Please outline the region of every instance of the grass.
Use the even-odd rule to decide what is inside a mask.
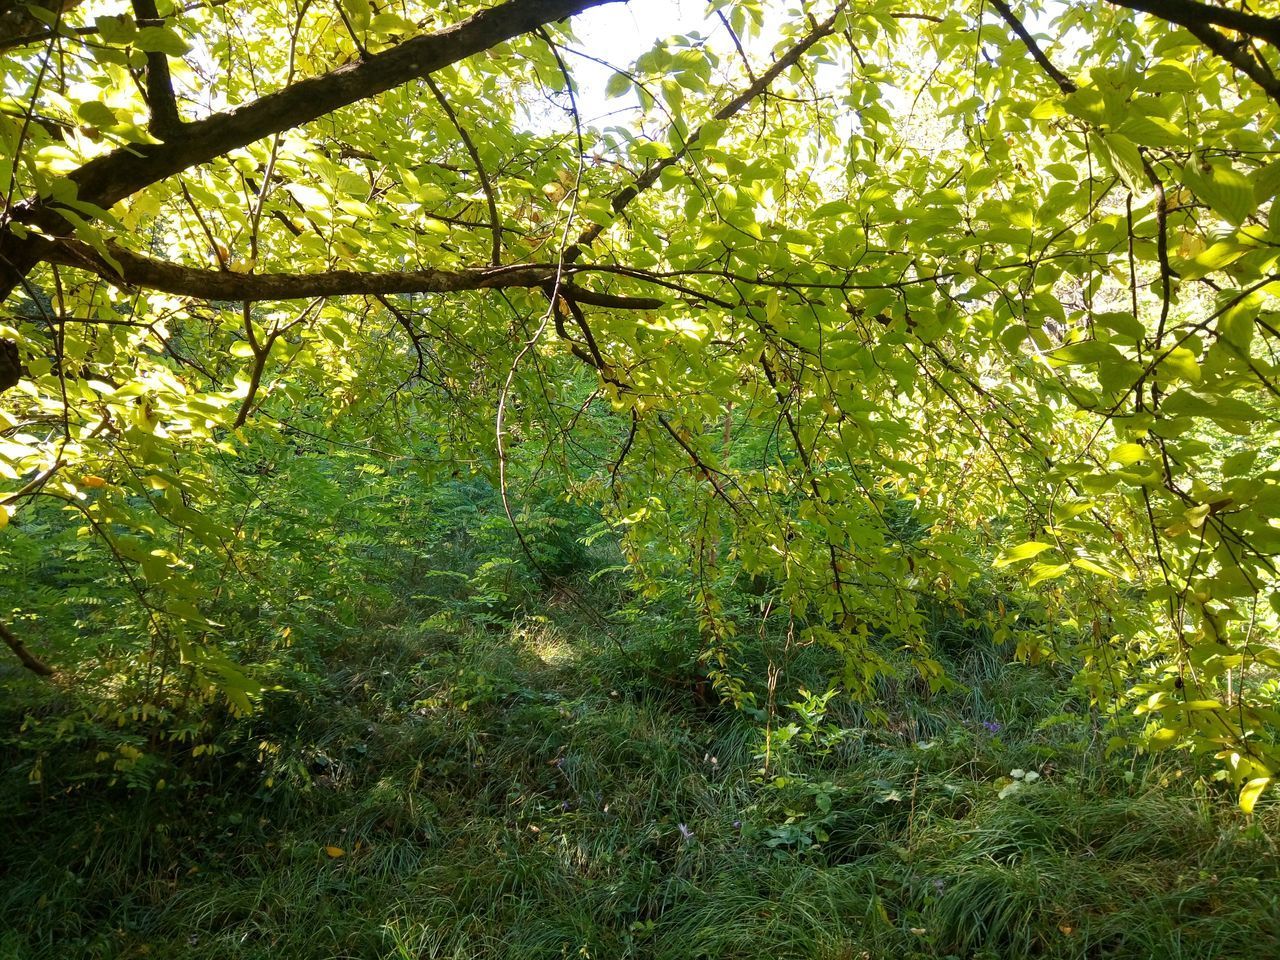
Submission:
[[[44,784],[30,785],[13,747],[1,758],[16,765],[0,780],[5,841],[0,851],[0,958],[608,958],[1211,958],[1280,956],[1280,811],[1265,802],[1249,819],[1169,758],[1123,763],[1103,757],[1087,711],[1054,674],[1013,663],[988,648],[956,658],[963,689],[930,698],[893,689],[888,726],[863,727],[858,710],[839,702],[780,712],[771,769],[761,772],[759,724],[727,708],[708,709],[684,689],[639,685],[626,662],[566,607],[499,631],[479,625],[383,627],[325,650],[326,675],[267,694],[257,715],[229,723],[219,739],[226,752],[187,766],[189,780],[163,791],[76,787],[51,758]],[[997,794],[1013,768],[1036,770],[1042,777],[1002,800]],[[807,651],[794,675],[820,677],[821,654]],[[29,703],[3,708],[12,730]],[[1066,718],[1041,730],[1036,723],[1052,713]]]

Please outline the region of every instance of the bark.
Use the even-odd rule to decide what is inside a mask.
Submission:
[[[14,635],[5,623],[0,622],[0,639],[6,644],[25,667],[40,676],[49,677],[54,674],[53,668],[46,664],[27,649],[23,641]]]
[[[1221,27],[1263,40],[1280,48],[1280,18],[1267,17],[1237,10],[1224,6],[1213,6],[1189,0],[1107,0],[1112,4],[1138,10],[1187,28],[1211,26]]]
[[[114,265],[89,245],[75,240],[61,240],[49,245],[45,257],[49,262],[84,269],[118,285],[145,288],[197,299],[244,302],[273,301],[349,295],[377,295],[419,293],[453,293],[477,290],[541,287],[556,280],[557,267],[553,264],[472,267],[454,271],[434,269],[382,272],[331,270],[319,273],[278,273],[248,274],[194,268],[146,257],[113,245],[108,247]],[[580,303],[608,308],[650,310],[661,308],[665,301],[656,298],[620,296],[586,289],[572,283],[561,282],[560,291]]]
[[[0,0],[0,49],[14,41],[29,35],[47,32],[49,27],[46,21],[35,16],[30,11],[30,7],[41,8],[51,15],[66,11],[79,4],[83,0]]]

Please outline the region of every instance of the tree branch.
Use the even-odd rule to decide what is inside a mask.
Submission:
[[[197,299],[250,302],[355,295],[376,295],[418,293],[443,293],[512,288],[536,288],[554,282],[558,271],[554,264],[471,267],[455,271],[428,269],[405,271],[371,272],[337,270],[318,273],[290,274],[277,273],[249,274],[201,269],[143,256],[113,245],[107,247],[114,264],[87,243],[64,238],[51,244],[44,258],[49,262],[83,269],[117,285],[150,289]],[[579,303],[614,309],[655,310],[665,305],[660,298],[624,296],[593,291],[562,281],[559,289]],[[579,268],[578,274],[592,268]]]
[[[54,31],[48,28],[47,21],[31,13],[29,8],[41,9],[49,15],[65,12],[83,1],[81,0],[0,0],[0,49],[14,45],[16,41],[25,40],[26,36],[35,33],[41,36],[52,36]]]
[[[443,93],[432,77],[428,76],[424,79],[434,97],[452,123],[475,166],[489,208],[492,237],[491,264],[498,265],[501,260],[501,226],[493,188],[476,147]]]
[[[290,85],[253,102],[184,125],[183,136],[160,144],[130,144],[89,162],[67,177],[77,188],[77,201],[105,208],[158,181],[279,132],[310,122],[344,107],[372,97],[549,23],[614,0],[508,0],[435,33],[416,37],[363,60]],[[9,228],[0,237],[0,302],[4,301],[22,279],[49,251],[49,242],[32,232],[21,238]],[[55,236],[65,229],[57,208],[32,199],[17,210],[17,221]],[[84,217],[83,207],[78,207],[78,217]]]
[[[1139,10],[1185,28],[1207,48],[1254,82],[1276,102],[1280,104],[1280,82],[1267,66],[1262,57],[1245,42],[1234,40],[1215,29],[1214,25],[1265,41],[1280,48],[1280,20],[1235,10],[1227,7],[1211,6],[1189,0],[1107,0],[1114,5]]]
[[[1248,46],[1233,41],[1223,34],[1209,26],[1186,24],[1182,25],[1207,48],[1253,81],[1276,102],[1280,104],[1280,82],[1253,54]]]
[[[832,34],[840,15],[847,5],[847,0],[841,0],[830,17],[814,27],[812,31],[793,46],[764,73],[737,96],[714,114],[714,121],[728,120],[768,89],[776,78],[796,63],[816,44]],[[680,150],[656,163],[627,186],[616,192],[611,199],[611,208],[614,215],[618,215],[642,192],[656,183],[663,171],[681,161],[701,138],[705,126],[699,128],[688,136]],[[563,260],[566,264],[574,263],[605,229],[605,224],[593,223],[564,251]]]
[[[1245,12],[1224,6],[1213,6],[1189,0],[1108,0],[1111,4],[1142,11],[1189,29],[1214,25],[1264,40],[1276,47],[1280,47],[1280,19]]]
[[[166,140],[178,133],[183,125],[179,115],[167,58],[163,52],[146,52],[146,97],[151,116],[149,126],[150,132],[160,140]],[[151,20],[156,21],[160,19],[155,0],[133,0],[133,8],[138,21]]]
[[[1004,19],[1027,48],[1035,60],[1053,80],[1064,94],[1073,93],[1077,88],[1076,84],[1054,66],[1035,39],[1027,30],[1021,21],[1003,0],[989,0],[992,6],[1000,16]]]
[[[14,635],[5,623],[0,622],[0,639],[6,644],[25,667],[40,676],[47,677],[53,676],[55,670],[28,650],[23,641]]]

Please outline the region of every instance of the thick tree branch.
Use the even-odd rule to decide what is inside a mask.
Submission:
[[[1274,43],[1280,35],[1280,21],[1183,0],[1107,0],[1115,5],[1144,11],[1184,27],[1206,47],[1253,81],[1280,104],[1280,79],[1271,73],[1248,46],[1232,40],[1214,28],[1211,23],[1227,25],[1242,24],[1271,29],[1245,31]],[[1010,26],[1028,49],[1032,56],[1064,94],[1073,93],[1078,86],[1052,63],[1034,38],[1004,0],[991,0],[991,5]],[[1230,27],[1243,30],[1241,26]]]
[[[146,97],[151,116],[149,126],[150,132],[159,139],[166,140],[178,133],[182,127],[172,83],[167,56],[161,52],[147,52],[146,57]],[[155,0],[133,0],[133,7],[137,21],[160,20]]]
[[[62,26],[57,31],[47,27],[35,18],[29,18],[28,25],[32,32],[15,32],[22,24],[6,20],[7,11],[25,6],[12,0],[0,0],[0,52],[8,49],[46,42],[55,37],[82,37],[97,36],[100,32],[97,26],[70,27]],[[181,7],[178,13],[189,13],[198,9],[222,7],[230,0],[198,0]],[[154,26],[163,25],[163,20],[138,19],[138,26]],[[72,7],[79,5],[82,0],[62,1],[61,5],[64,13]],[[44,5],[54,9],[53,0],[49,0]],[[34,30],[33,23],[40,26]]]
[[[1280,104],[1280,81],[1267,66],[1262,57],[1245,42],[1235,40],[1215,29],[1215,25],[1280,47],[1280,19],[1264,17],[1226,7],[1212,6],[1188,0],[1107,0],[1114,5],[1142,11],[1185,28],[1207,48],[1254,82],[1275,101]]]
[[[554,264],[472,267],[454,271],[431,269],[383,272],[334,271],[298,274],[247,274],[194,268],[146,257],[113,245],[108,249],[114,265],[89,244],[65,238],[49,245],[46,255],[48,262],[84,269],[118,285],[145,288],[198,299],[249,302],[355,295],[377,295],[419,293],[442,293],[511,288],[538,288],[555,281],[558,269]],[[579,303],[615,309],[656,310],[665,304],[658,298],[622,296],[588,290],[562,280],[559,289]]]
[[[1280,104],[1280,79],[1271,73],[1248,46],[1235,42],[1210,26],[1185,24],[1185,28],[1207,48],[1252,80],[1274,100]]]
[[[614,0],[509,0],[435,33],[414,38],[365,59],[314,78],[300,81],[250,103],[185,125],[182,136],[160,144],[132,144],[95,159],[69,175],[80,202],[106,208],[154,183],[284,130],[310,122],[344,107],[377,95],[549,23]],[[0,236],[0,302],[7,297],[34,265],[49,252],[49,242],[35,235],[19,237],[10,229]],[[64,222],[55,208],[31,200],[18,211],[18,220],[54,236],[64,231]]]
[[[1217,6],[1200,3],[1193,0],[1108,0],[1111,4],[1146,12],[1165,20],[1189,28],[1214,25],[1264,40],[1274,46],[1280,47],[1280,18],[1272,18],[1241,11],[1225,6]]]
[[[51,15],[67,11],[79,4],[83,0],[0,0],[0,49],[13,45],[15,41],[34,33],[42,35],[52,35],[45,20],[32,14],[31,8],[42,9]]]

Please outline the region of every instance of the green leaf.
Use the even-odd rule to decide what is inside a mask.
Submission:
[[[1162,750],[1167,749],[1176,744],[1183,734],[1182,730],[1165,727],[1154,732],[1148,739],[1148,745],[1153,750]]]
[[[619,72],[615,72],[610,77],[605,88],[605,96],[608,98],[616,98],[621,96],[631,89],[632,81],[627,75]]]
[[[1043,552],[1052,548],[1052,544],[1033,541],[1028,541],[1012,548],[1005,552],[993,562],[993,567],[1000,568],[1035,557]]]
[[[1120,444],[1111,451],[1108,458],[1110,462],[1116,463],[1122,466],[1128,466],[1145,458],[1147,453],[1144,447],[1139,444],[1130,442]]]
[[[1156,114],[1131,116],[1119,127],[1117,133],[1123,135],[1135,143],[1143,146],[1172,147],[1185,145],[1188,139],[1186,133],[1169,121]]]
[[[1169,374],[1192,383],[1198,383],[1201,378],[1201,371],[1195,354],[1186,348],[1181,346],[1169,349],[1161,360],[1158,368],[1162,373]]]
[[[343,9],[357,34],[361,34],[368,30],[371,22],[372,10],[370,0],[340,0]]]
[[[85,122],[93,126],[101,128],[110,128],[118,122],[115,113],[108,107],[99,101],[86,101],[77,106],[77,115]]]
[[[1254,190],[1254,199],[1256,204],[1260,205],[1280,193],[1280,159],[1272,162],[1253,174]]]
[[[103,16],[95,18],[95,26],[99,35],[104,43],[115,45],[124,45],[130,43],[138,33],[138,28],[131,17],[121,16]]]
[[[191,45],[172,28],[168,26],[162,27],[141,27],[132,41],[136,48],[145,52],[158,52],[174,57],[181,57],[191,50]]]
[[[1256,210],[1258,202],[1255,196],[1253,183],[1246,177],[1225,161],[1217,160],[1202,164],[1192,160],[1184,167],[1184,182],[1204,203],[1234,226],[1238,226]]]
[[[1131,190],[1142,190],[1146,185],[1145,174],[1142,159],[1137,146],[1127,137],[1117,133],[1103,135],[1103,141],[1114,168]]]
[[[1078,557],[1072,561],[1072,565],[1076,567],[1101,576],[1113,579],[1117,576],[1088,557]]]
[[[1050,354],[1050,358],[1064,364],[1094,364],[1107,361],[1124,359],[1114,345],[1098,340],[1086,340],[1062,347]]]
[[[1031,574],[1028,581],[1029,586],[1033,586],[1050,579],[1054,579],[1069,571],[1071,563],[1051,564],[1044,564],[1036,562],[1030,568]]]

